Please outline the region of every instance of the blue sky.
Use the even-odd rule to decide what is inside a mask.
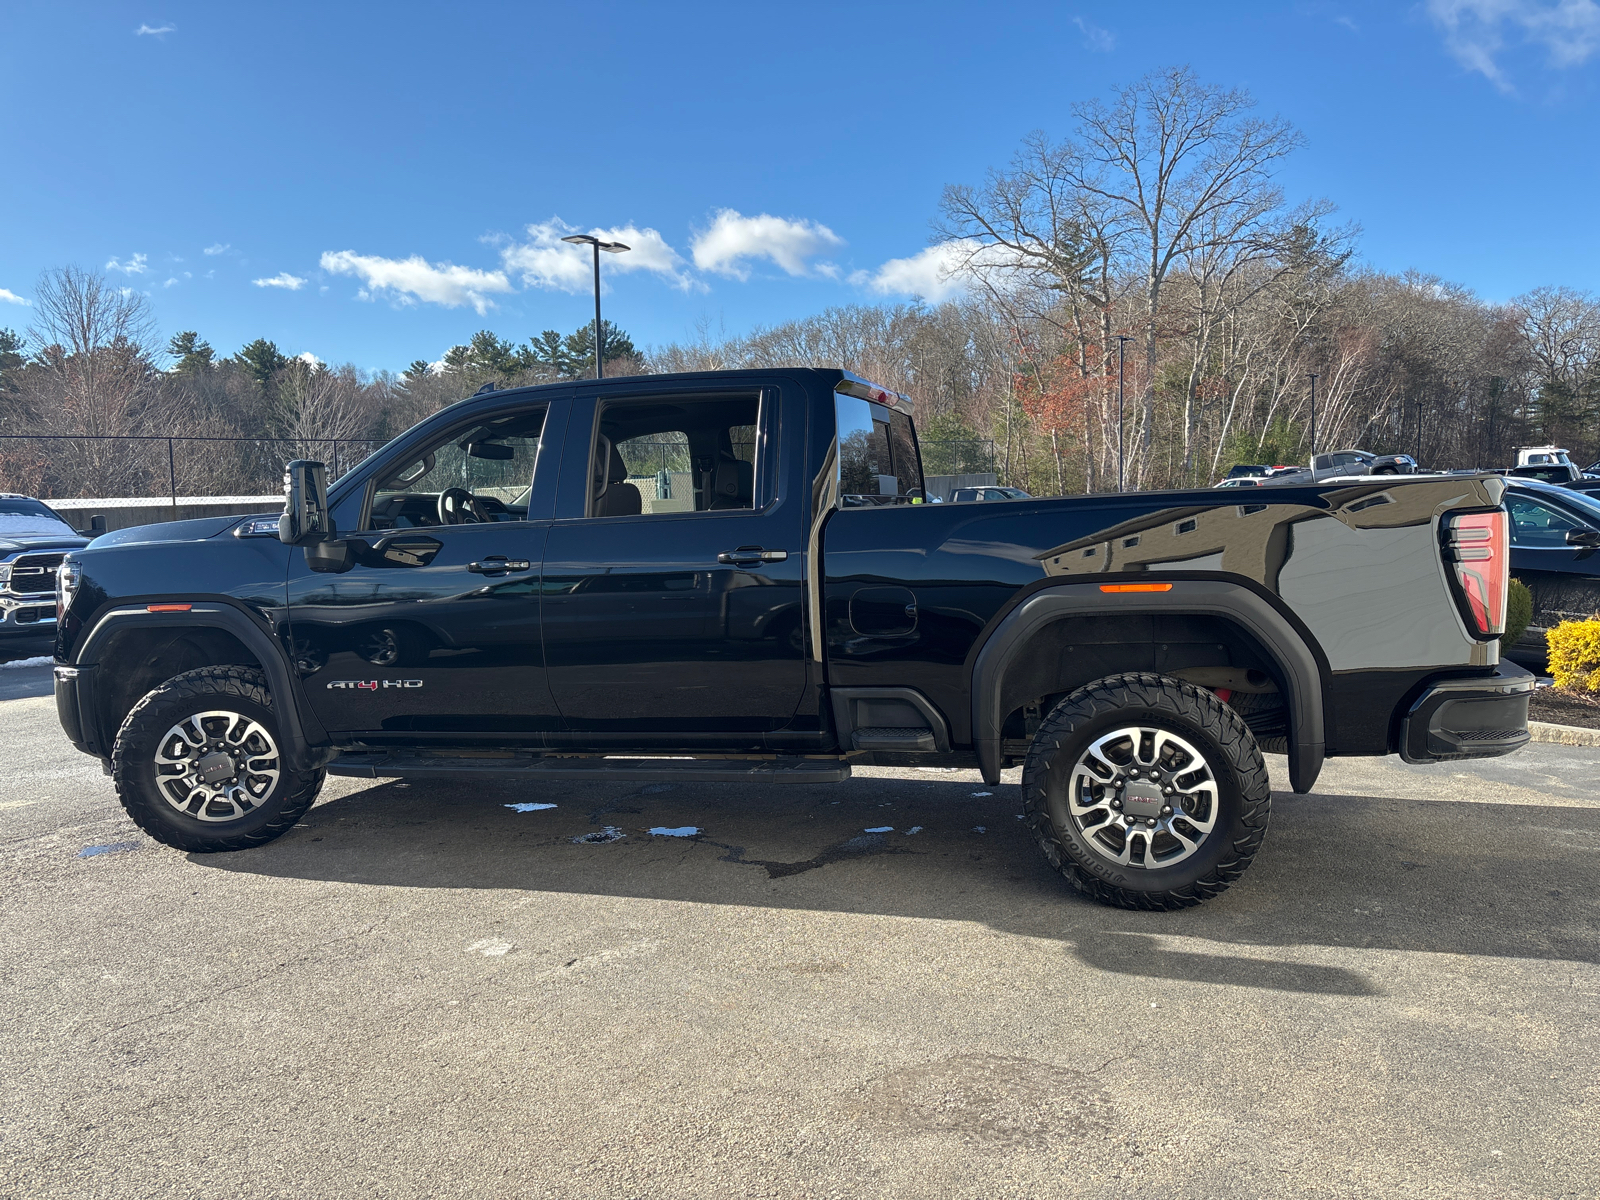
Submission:
[[[606,313],[644,345],[692,337],[699,322],[733,334],[842,303],[893,301],[930,278],[924,253],[943,184],[978,181],[1035,128],[1066,135],[1071,105],[1161,66],[1187,62],[1207,82],[1244,87],[1308,136],[1281,176],[1290,198],[1327,197],[1364,230],[1358,254],[1381,270],[1425,269],[1500,301],[1543,283],[1596,287],[1600,9],[1593,0],[1424,0],[1420,3],[873,4],[416,4],[10,3],[0,13],[0,326],[26,327],[33,285],[42,269],[77,262],[149,293],[164,334],[194,328],[225,354],[258,335],[332,361],[399,370],[487,327],[515,339],[578,326],[592,315],[586,262],[561,250],[563,227],[616,231],[636,252],[607,260]]]

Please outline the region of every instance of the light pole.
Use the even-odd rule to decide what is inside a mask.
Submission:
[[[594,328],[595,378],[600,380],[603,376],[603,331],[601,314],[599,253],[602,249],[613,254],[631,250],[629,246],[619,242],[607,242],[589,235],[572,235],[561,239],[566,242],[593,246],[593,258],[595,310]]]
[[[1115,335],[1119,344],[1118,357],[1118,451],[1119,455],[1118,472],[1118,493],[1125,491],[1124,398],[1124,381],[1125,347],[1126,342],[1133,339],[1129,336]]]
[[[1317,438],[1316,433],[1316,383],[1319,373],[1307,373],[1310,381],[1310,427],[1311,449],[1311,465],[1314,472],[1315,462]]]

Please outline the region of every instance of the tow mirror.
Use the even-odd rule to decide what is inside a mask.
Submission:
[[[279,522],[279,540],[287,545],[310,546],[323,542],[332,536],[331,520],[328,509],[326,465],[321,462],[306,460],[294,460],[287,464],[284,475],[285,508]]]
[[[502,443],[484,442],[469,442],[466,447],[466,453],[470,456],[481,459],[490,460],[512,460],[515,456],[515,449],[511,446]]]
[[[1568,546],[1587,549],[1595,549],[1600,548],[1600,531],[1592,528],[1576,528],[1567,530],[1565,537],[1565,541]]]

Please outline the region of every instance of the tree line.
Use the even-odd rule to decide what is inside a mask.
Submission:
[[[1248,93],[1211,86],[1182,68],[1154,73],[1100,100],[1077,104],[1066,136],[1033,135],[981,182],[947,187],[935,222],[937,252],[958,297],[941,303],[853,305],[733,336],[703,326],[682,342],[642,349],[609,322],[605,338],[607,376],[739,367],[840,366],[915,397],[930,473],[994,469],[1003,481],[1039,494],[1114,490],[1121,467],[1130,488],[1205,486],[1237,463],[1304,463],[1311,449],[1313,374],[1317,447],[1410,453],[1433,469],[1506,466],[1520,444],[1557,442],[1586,462],[1600,457],[1600,296],[1566,286],[1541,287],[1501,304],[1419,270],[1394,275],[1359,265],[1357,228],[1336,223],[1329,201],[1288,202],[1275,177],[1303,140],[1285,120],[1259,116]],[[72,267],[41,280],[29,331],[0,330],[0,432],[276,439],[251,449],[185,442],[180,477],[187,492],[274,490],[283,459],[324,451],[329,437],[375,444],[486,383],[504,387],[592,375],[592,328],[511,341],[490,330],[396,375],[290,357],[262,338],[222,358],[192,330],[159,343],[146,299]],[[0,486],[46,495],[129,494],[166,478],[166,444],[134,454],[125,443],[0,442]]]

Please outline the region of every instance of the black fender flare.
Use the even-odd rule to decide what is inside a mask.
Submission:
[[[973,664],[970,690],[973,741],[984,780],[991,785],[1000,782],[1002,725],[1006,717],[1000,687],[1010,663],[1033,634],[1058,620],[1118,613],[1195,614],[1227,618],[1251,634],[1276,661],[1285,678],[1290,719],[1289,768],[1291,786],[1296,793],[1309,792],[1320,772],[1326,749],[1322,671],[1309,643],[1271,603],[1246,586],[1217,580],[1173,580],[1166,591],[1119,593],[1113,600],[1094,583],[1066,584],[1039,590],[1021,602],[999,622],[982,645]]]
[[[99,656],[113,634],[132,627],[149,628],[218,628],[232,635],[262,664],[288,744],[288,753],[302,769],[322,765],[331,757],[328,734],[316,717],[304,706],[289,662],[281,645],[251,617],[229,604],[212,602],[192,604],[186,612],[151,612],[147,605],[117,606],[99,616],[78,649],[74,665],[91,679],[98,672]],[[102,756],[111,753],[93,711],[93,689],[80,687],[80,706],[87,731],[92,728]]]

